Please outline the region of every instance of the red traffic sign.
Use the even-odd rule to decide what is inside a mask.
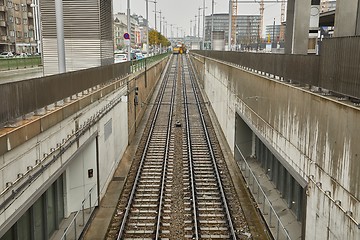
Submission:
[[[124,33],[123,37],[124,35],[124,39],[130,39],[130,37],[129,33]]]

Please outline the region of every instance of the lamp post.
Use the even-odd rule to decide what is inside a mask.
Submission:
[[[203,8],[199,7],[198,10],[198,36],[200,39],[200,10]]]
[[[148,2],[150,1],[146,0],[146,23],[147,21],[146,28],[147,44],[146,49],[146,53],[148,57],[149,55],[149,26],[148,11]]]
[[[127,0],[127,30],[130,35],[130,41],[128,47],[128,59],[130,62],[131,58],[131,41],[132,39],[131,34],[132,36],[131,32],[131,28],[130,13],[130,0]]]
[[[195,15],[194,28],[194,35],[196,39],[197,35],[196,29],[197,29],[196,25],[197,19],[197,15]]]
[[[161,33],[161,11],[155,11],[157,10],[153,11],[155,13],[155,29],[157,32],[157,25],[156,27],[157,21],[157,15],[156,14],[159,13],[160,15],[160,28],[159,32]]]
[[[214,23],[214,0],[212,0],[212,9],[211,24],[211,38],[210,36],[211,40],[210,38],[211,44],[211,50],[213,50],[213,39]]]
[[[203,0],[203,37],[202,35],[203,39],[203,51],[205,48],[205,0]]]
[[[231,29],[232,21],[232,0],[229,0],[229,24],[228,28],[229,26],[228,33],[228,51],[231,51],[231,33],[232,27]]]
[[[165,17],[162,17],[163,27],[163,31],[162,32],[164,36],[166,36],[165,31]]]
[[[155,12],[154,10],[155,14],[155,30],[157,30],[157,21],[156,16],[157,18],[156,14],[157,12],[156,7],[157,1],[156,0],[154,1],[147,0],[147,1],[155,4]]]
[[[190,31],[189,35],[192,36],[192,20],[190,20]]]
[[[159,31],[161,35],[162,29],[162,21],[161,12],[162,14],[161,10],[159,11],[160,17],[160,31]]]

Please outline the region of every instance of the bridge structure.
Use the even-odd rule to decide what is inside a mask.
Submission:
[[[357,121],[360,117],[359,59],[358,55],[360,43],[357,26],[356,8],[349,9],[349,5],[340,1],[335,14],[335,38],[323,40],[319,55],[306,55],[304,46],[309,30],[294,19],[290,33],[292,43],[288,54],[274,54],[210,51],[191,51],[190,55],[204,94],[224,137],[223,144],[228,146],[236,167],[240,168],[261,214],[275,239],[358,239],[360,235],[360,186],[358,181],[360,170],[358,141],[360,129]],[[0,86],[0,96],[3,106],[0,110],[0,161],[0,233],[1,239],[47,239],[55,236],[79,238],[104,197],[128,145],[133,139],[168,59],[167,54],[133,63],[127,62],[5,84]],[[300,19],[306,12],[299,1],[290,0],[288,10],[288,18]],[[71,219],[67,228],[59,230],[62,222]],[[351,4],[358,5],[358,0],[353,0]],[[303,1],[310,6],[311,1]]]

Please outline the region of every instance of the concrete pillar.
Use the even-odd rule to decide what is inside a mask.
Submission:
[[[360,19],[359,4],[359,0],[337,0],[336,3],[335,19],[334,28],[334,36],[336,37],[351,36],[360,35]]]
[[[286,29],[285,42],[286,40],[285,47],[285,54],[307,54],[308,50],[309,27],[310,21],[311,0],[288,0],[287,10]]]

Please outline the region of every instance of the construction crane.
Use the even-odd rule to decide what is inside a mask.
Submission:
[[[279,23],[284,23],[285,21],[285,0],[282,0],[281,3],[281,22]]]
[[[259,39],[262,39],[263,32],[264,16],[264,0],[261,0],[260,5],[260,19],[259,34],[258,32],[259,36]]]
[[[231,44],[235,44],[236,42],[236,34],[237,28],[236,30],[237,20],[236,22],[237,18],[237,0],[233,1],[231,1],[232,7],[232,15],[231,24],[232,22],[231,31],[231,37],[232,39]]]

